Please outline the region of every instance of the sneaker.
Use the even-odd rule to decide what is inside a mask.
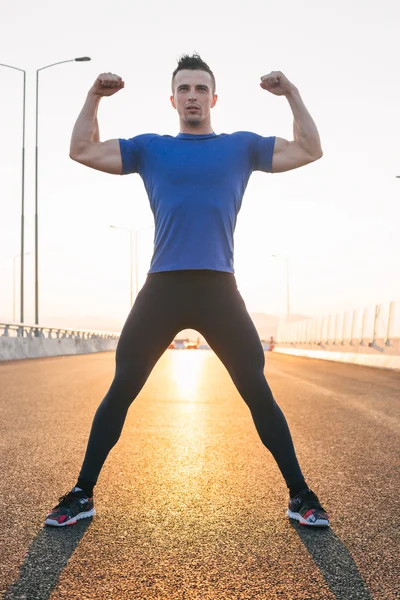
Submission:
[[[329,516],[322,507],[315,493],[308,489],[301,492],[289,501],[289,506],[287,512],[287,516],[298,521],[303,525],[321,527],[329,527],[330,525]]]
[[[94,516],[95,514],[94,503],[93,498],[88,498],[84,491],[72,491],[59,498],[59,504],[53,508],[51,512],[46,516],[45,524],[53,526],[62,526],[75,524],[78,520]]]

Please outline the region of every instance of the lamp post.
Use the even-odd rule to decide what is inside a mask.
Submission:
[[[20,323],[23,323],[24,317],[24,242],[24,213],[25,181],[25,125],[26,117],[25,119],[26,107],[26,71],[10,65],[0,64],[2,66],[19,71],[23,73],[23,108],[22,131],[22,162],[21,185],[21,192],[22,196],[21,201],[21,254],[20,252],[21,262],[20,275],[21,279],[20,284]]]
[[[39,89],[39,72],[43,70],[57,65],[75,61],[78,62],[91,61],[90,57],[79,57],[77,58],[71,59],[64,61],[60,61],[37,69],[36,74],[36,140],[35,149],[36,147],[35,156],[35,324],[39,325],[39,280],[38,273],[39,269],[38,234],[38,111]]]
[[[138,233],[144,230],[154,228],[154,225],[132,230],[128,228],[112,225],[108,227],[123,230],[129,232],[130,244],[130,305],[133,306],[133,285],[132,270],[133,272],[132,257],[133,235],[135,233],[135,297],[137,297],[139,291],[138,274]]]
[[[16,312],[15,308],[16,304],[16,278],[15,274],[16,268],[15,269],[16,265],[15,259],[19,258],[20,257],[19,253],[18,255],[14,256],[13,261],[13,323],[17,322],[16,321]],[[31,254],[31,252],[27,252],[26,251],[25,256]],[[19,322],[22,323],[22,321]]]
[[[273,254],[274,255],[270,255],[275,258],[282,259],[285,261],[286,271],[286,302],[287,306],[286,311],[286,321],[288,321],[290,314],[290,287],[289,266],[289,262],[287,257]]]

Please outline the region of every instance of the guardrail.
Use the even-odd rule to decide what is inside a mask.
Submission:
[[[121,334],[114,332],[107,332],[72,329],[49,327],[34,325],[0,323],[0,336],[9,337],[37,338],[56,339],[118,339]]]
[[[310,318],[278,325],[277,338],[278,343],[301,344],[308,344],[320,346],[342,346],[346,345],[353,346],[364,346],[372,348],[380,346],[382,352],[382,345],[388,349],[397,344],[400,337],[400,300],[352,311],[315,318]]]

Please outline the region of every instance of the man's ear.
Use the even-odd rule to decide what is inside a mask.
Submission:
[[[217,102],[218,98],[218,95],[216,94],[214,94],[212,103],[211,104],[211,108],[213,108]]]
[[[172,96],[174,95],[170,96],[170,101],[174,109],[176,109],[176,105],[174,100],[174,96]]]

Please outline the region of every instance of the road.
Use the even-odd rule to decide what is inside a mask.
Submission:
[[[132,405],[120,441],[108,457],[95,490],[97,516],[71,527],[49,528],[42,525],[46,513],[76,481],[94,411],[110,385],[114,371],[114,352],[0,363],[1,457],[0,592],[6,600],[154,600],[254,600],[392,600],[400,597],[396,583],[400,582],[399,539],[399,470],[400,372],[266,353],[266,375],[276,399],[286,415],[305,477],[333,518],[331,530],[307,529],[286,519],[287,491],[275,462],[259,440],[249,412],[221,363],[211,351],[167,351],[157,364],[143,390]]]

